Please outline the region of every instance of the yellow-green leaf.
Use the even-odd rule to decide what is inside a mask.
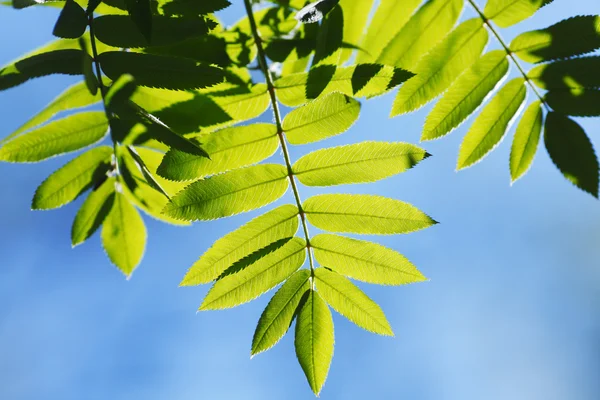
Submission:
[[[508,128],[511,121],[517,116],[526,96],[525,80],[522,78],[517,78],[506,84],[495,96],[479,115],[465,137],[460,147],[457,168],[459,170],[470,166],[476,163],[482,159],[498,145],[504,136]]]
[[[130,204],[126,197],[118,191],[115,196],[114,203],[110,212],[104,221],[101,234],[104,248],[112,263],[124,274],[129,277],[140,263],[144,253],[146,241],[146,229],[143,220],[134,206]]]
[[[85,241],[94,234],[96,230],[100,227],[113,207],[115,196],[115,178],[108,178],[104,183],[90,193],[77,213],[71,229],[71,239],[73,247],[77,246]]]
[[[104,112],[83,112],[50,123],[39,128],[34,129],[11,140],[0,147],[0,160],[11,162],[34,162],[41,161],[54,156],[78,150],[101,140],[107,134],[108,122]]]
[[[352,183],[374,182],[403,172],[411,168],[430,155],[422,149],[409,143],[367,142],[318,150],[301,157],[293,166],[294,173],[300,182],[308,186],[327,186]]]
[[[32,209],[43,210],[51,209],[60,207],[74,200],[94,184],[106,178],[106,174],[109,168],[112,154],[112,149],[107,146],[100,146],[85,153],[71,161],[48,177],[37,189],[34,196],[32,204]]]
[[[273,297],[263,312],[259,321],[253,337],[251,353],[253,355],[266,351],[275,345],[285,334],[288,330],[295,316],[295,312],[299,305],[303,296],[310,288],[310,270],[304,269],[294,273],[282,286]]]
[[[317,268],[315,271],[315,284],[318,291],[322,298],[336,311],[360,327],[368,331],[382,335],[389,336],[394,336],[393,332],[382,309],[361,290],[346,278],[336,272],[329,271],[325,268]]]
[[[238,272],[218,280],[210,290],[199,309],[204,310],[214,310],[234,307],[253,300],[285,280],[303,265],[306,255],[306,244],[304,240],[299,238],[294,238],[279,248]]]
[[[285,193],[289,185],[286,168],[282,165],[270,164],[263,164],[232,171],[205,179],[193,183],[177,194],[165,208],[163,212],[168,216],[176,219],[189,221],[202,220],[210,220],[230,216],[262,207],[275,201]]]
[[[353,279],[370,283],[385,285],[400,285],[427,280],[410,261],[400,253],[375,243],[329,234],[320,234],[311,239],[311,246],[314,250],[315,258],[321,265]]]
[[[310,223],[321,229],[334,232],[345,232],[361,234],[396,234],[407,233],[427,228],[437,222],[410,204],[397,200],[374,195],[324,194],[311,197],[304,202],[303,208]]]
[[[499,26],[505,28],[518,23],[530,17],[542,7],[552,2],[554,0],[488,0],[484,9],[484,13],[487,18],[491,20]]]
[[[510,156],[510,164],[511,178],[513,182],[517,180],[527,172],[531,165],[537,150],[543,123],[543,113],[541,101],[535,101],[527,108],[516,129],[512,145]]]
[[[349,129],[358,118],[361,106],[359,102],[344,94],[335,92],[330,94],[296,109],[290,112],[285,118],[283,122],[283,128],[287,138],[291,144],[306,144],[322,140],[342,133]]]
[[[308,295],[300,310],[297,318],[295,336],[295,345],[296,355],[311,388],[317,396],[320,392],[327,377],[334,350],[334,327],[331,313],[327,305],[317,292],[310,290]]]

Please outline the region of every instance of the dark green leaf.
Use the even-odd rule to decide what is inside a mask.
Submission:
[[[153,19],[151,7],[151,0],[125,0],[126,7],[130,17],[133,22],[149,44],[152,44],[153,24]]]
[[[588,117],[593,116],[600,116],[600,90],[588,89],[572,89],[570,90],[550,90],[545,97],[547,103],[553,110],[567,115]]]
[[[53,35],[64,38],[78,38],[82,36],[86,30],[88,21],[85,11],[73,0],[67,0],[60,14],[53,31]]]
[[[162,5],[162,10],[165,15],[195,16],[207,14],[222,10],[230,6],[231,2],[227,0],[173,0]]]
[[[527,74],[531,81],[535,83],[538,87],[549,90],[556,89],[598,88],[600,88],[600,56],[590,56],[560,61],[556,61],[551,63],[540,65],[534,68]]]

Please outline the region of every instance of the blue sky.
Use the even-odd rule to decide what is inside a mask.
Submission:
[[[509,185],[508,160],[512,131],[498,149],[474,168],[455,173],[457,150],[466,129],[462,127],[443,140],[422,144],[433,156],[409,172],[376,184],[336,187],[327,192],[374,193],[411,202],[442,223],[412,235],[371,238],[408,256],[431,281],[403,287],[360,286],[383,307],[397,335],[393,339],[369,334],[335,314],[336,354],[321,398],[347,400],[368,398],[526,400],[583,400],[600,398],[600,202],[565,182],[541,147],[531,172],[513,186]],[[70,226],[80,201],[55,211],[35,212],[28,210],[35,187],[68,159],[64,157],[37,164],[0,164],[0,304],[0,398],[15,400],[146,399],[313,399],[295,358],[291,334],[273,349],[250,360],[249,351],[255,324],[270,295],[231,311],[195,313],[208,287],[177,288],[186,270],[213,241],[250,219],[261,211],[185,228],[167,226],[146,218],[149,234],[148,249],[143,263],[128,282],[106,259],[97,236],[84,245],[71,250],[69,238]],[[393,94],[365,103],[359,121],[349,132],[323,143],[328,146],[370,140],[417,142],[427,110],[389,120]],[[0,8],[0,66],[49,39],[57,13],[50,9],[15,10]],[[7,135],[74,81],[70,78],[52,76],[0,93],[0,138]],[[526,22],[502,32],[509,41],[517,32],[549,25],[563,17],[600,12],[597,0],[557,1]],[[581,120],[596,148],[600,148],[600,120]],[[242,4],[238,0],[222,17],[230,23],[242,15]],[[318,146],[292,148],[293,159]],[[318,191],[300,187],[304,199]],[[280,203],[293,201],[289,194]]]

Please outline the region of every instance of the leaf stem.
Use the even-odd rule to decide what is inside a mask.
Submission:
[[[310,242],[310,238],[306,219],[301,200],[292,168],[292,165],[283,131],[281,114],[276,96],[274,83],[269,68],[266,55],[254,16],[250,0],[244,0],[245,6],[253,36],[257,47],[257,55],[260,68],[265,77],[275,120],[278,136],[288,172],[288,176],[298,208],[306,242],[309,261],[310,265],[313,289],[314,289],[314,262]]]
[[[525,80],[527,84],[532,90],[536,96],[541,102],[543,104],[547,111],[551,111],[549,106],[542,95],[538,91],[529,78],[509,47],[491,23],[487,17],[479,7],[473,0],[467,0],[470,5],[472,6],[489,30],[492,33],[503,48],[513,63],[517,68]]]

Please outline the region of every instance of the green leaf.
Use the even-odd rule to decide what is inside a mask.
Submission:
[[[300,182],[308,186],[327,186],[352,183],[374,182],[403,172],[411,168],[429,156],[422,148],[406,143],[377,142],[369,141],[356,144],[318,150],[302,157],[294,164],[293,168],[295,175]]]
[[[373,62],[378,58],[385,47],[389,42],[405,25],[421,2],[420,0],[405,0],[401,2],[394,0],[381,0],[367,31],[359,45],[361,49],[357,55],[356,63],[362,63]]]
[[[188,271],[180,286],[191,286],[203,284],[214,280],[235,263],[269,245],[282,239],[293,237],[298,230],[298,210],[296,206],[284,205],[254,219],[238,229],[229,233],[214,243]]]
[[[87,23],[88,23],[86,14],[82,7],[72,0],[67,0],[60,14],[53,31],[54,36],[65,38],[78,38],[83,35],[87,28]]]
[[[316,67],[307,73],[292,74],[275,81],[278,99],[284,105],[294,107],[321,96],[334,92],[340,92],[352,97],[374,97],[385,93],[413,76],[411,72],[401,69],[377,64],[361,64],[345,68],[326,65]]]
[[[340,64],[341,49],[343,44],[344,22],[344,15],[340,6],[336,6],[325,16],[319,28],[316,39],[315,53],[313,59],[313,66],[321,64],[328,64],[335,65]]]
[[[276,127],[272,124],[252,124],[252,125],[229,128],[214,132],[200,137],[205,151],[209,154],[211,158],[200,157],[174,150],[168,151],[158,170],[158,174],[168,179],[180,181],[193,180],[247,166],[260,162],[275,153],[279,146]]]
[[[479,115],[466,135],[460,147],[457,168],[459,170],[470,166],[478,162],[482,159],[498,145],[504,136],[512,120],[517,116],[526,97],[526,92],[525,81],[522,77],[512,80],[501,89]]]
[[[30,129],[40,125],[50,119],[59,112],[84,107],[95,103],[100,100],[100,95],[91,96],[84,82],[80,82],[68,88],[43,109],[36,114],[24,124],[11,134],[2,140],[0,140],[1,144],[13,138]]]
[[[330,271],[325,268],[317,268],[315,271],[315,284],[319,294],[333,309],[360,327],[368,331],[382,335],[389,336],[394,336],[392,329],[388,322],[382,309],[361,290],[346,278],[335,272]]]
[[[513,53],[526,62],[534,63],[551,60],[571,57],[588,53],[600,48],[600,16],[590,15],[586,16],[577,16],[559,22],[547,28],[523,33],[518,36],[511,42],[510,47]]]
[[[427,228],[437,222],[410,204],[398,200],[372,195],[326,194],[311,197],[304,202],[303,208],[310,223],[323,230],[335,232],[345,232],[361,234],[394,234],[407,233]]]
[[[464,0],[429,0],[416,12],[406,24],[391,40],[377,59],[378,63],[405,68],[410,70],[417,65],[418,61],[426,54],[442,39],[451,31],[461,13]]]
[[[113,207],[115,196],[115,178],[109,178],[96,189],[91,192],[86,199],[77,213],[71,229],[71,239],[73,247],[77,246],[85,241],[94,234],[96,230],[100,227]]]
[[[493,21],[500,27],[505,28],[518,23],[534,15],[539,9],[552,2],[554,0],[489,0],[485,6],[484,13],[488,19]]]
[[[283,165],[269,164],[263,164],[232,171],[195,182],[176,195],[166,207],[163,212],[167,215],[175,219],[191,221],[200,220],[210,220],[230,216],[262,207],[273,202],[282,196],[287,190],[289,183],[287,177],[287,170]]]
[[[82,69],[84,77],[84,81],[91,95],[94,96],[98,93],[99,87],[99,83],[94,71],[94,62],[87,51],[87,45],[84,38],[80,36],[79,40],[81,49],[87,56],[84,56],[82,62]]]
[[[320,392],[327,377],[334,350],[334,327],[331,313],[327,305],[316,291],[311,290],[300,310],[297,318],[295,336],[295,345],[296,355],[311,388],[317,396]]]
[[[598,177],[599,164],[592,145],[584,130],[576,122],[565,116],[555,112],[550,112],[547,116],[545,121],[544,138],[545,146],[553,162],[565,177],[568,180],[576,186],[598,198],[599,175]]]
[[[71,49],[56,50],[34,55],[20,60],[1,69],[0,72],[0,90],[4,90],[21,84],[31,79],[55,74],[78,75],[83,75],[82,65],[82,60],[85,55],[81,50]]]
[[[427,103],[446,90],[464,70],[471,66],[480,56],[488,40],[488,34],[480,18],[476,18],[465,21],[460,25],[419,62],[415,68],[416,75],[400,88],[395,99],[391,114],[393,116],[415,110]]]
[[[130,18],[144,37],[148,43],[152,43],[153,23],[152,9],[151,0],[124,0]]]
[[[231,2],[227,0],[212,0],[208,1],[188,0],[173,0],[163,5],[162,9],[165,15],[172,15],[195,16],[211,13],[222,10],[230,6]]]
[[[557,89],[600,88],[600,74],[597,73],[600,69],[600,56],[590,56],[554,62],[537,66],[528,72],[528,76],[531,81],[540,88],[548,90]]]
[[[129,200],[148,215],[163,222],[176,225],[189,225],[189,223],[174,219],[162,214],[162,211],[167,204],[169,200],[164,194],[158,191],[148,182],[131,153],[119,146],[119,166],[124,185],[123,192]],[[156,175],[156,170],[162,159],[163,153],[140,147],[134,148],[144,163],[149,172],[157,182],[169,195],[173,195],[184,188],[184,184],[168,181]]]
[[[555,111],[566,115],[587,117],[596,116],[600,116],[600,90],[586,89],[573,89],[569,90],[551,90],[545,95],[545,99],[549,106]]]
[[[216,26],[214,22],[208,19],[202,18],[172,18],[156,15],[152,17],[152,30],[151,34],[152,38],[151,42],[148,41],[138,27],[129,16],[121,15],[106,15],[98,17],[94,21],[95,32],[98,40],[110,46],[121,48],[138,48],[150,46],[165,46],[174,44],[190,38],[201,36],[206,34]]]
[[[343,11],[343,43],[347,45],[347,46],[358,47],[366,27],[367,21],[373,6],[374,0],[345,0],[340,3]],[[353,49],[347,47],[340,50],[339,62],[337,63],[340,65],[347,61],[351,56],[353,52]]]
[[[112,153],[112,149],[107,146],[102,146],[92,149],[71,161],[48,177],[37,189],[34,196],[32,204],[32,209],[41,210],[46,210],[60,207],[73,201],[93,185],[106,179],[106,174],[109,170]]]
[[[193,60],[163,56],[126,52],[106,52],[99,55],[100,63],[105,74],[114,81],[124,74],[132,74],[139,85],[157,88],[162,88],[174,90],[183,90],[208,87],[215,85],[223,81],[224,73],[220,68],[197,63]]]
[[[289,142],[294,145],[311,143],[325,139],[342,133],[349,129],[355,122],[358,118],[361,106],[359,102],[352,98],[344,94],[335,92],[309,103],[290,112],[285,118],[283,122],[283,128]]]
[[[141,217],[135,208],[122,193],[116,191],[113,207],[103,223],[101,235],[103,246],[111,262],[124,274],[129,278],[142,259],[144,253],[147,238],[145,225]]]
[[[44,160],[51,157],[83,148],[101,140],[107,133],[108,124],[104,112],[84,112],[67,117],[30,131],[6,143],[0,149],[0,160],[11,162],[35,162]]]
[[[323,266],[353,279],[370,283],[385,285],[400,285],[417,282],[425,281],[426,279],[409,260],[397,252],[375,243],[329,234],[320,234],[311,239],[311,246],[314,250],[315,259]]]
[[[452,85],[445,94],[437,103],[427,118],[424,127],[421,140],[430,140],[438,138],[447,134],[457,127],[482,104],[485,99],[494,89],[507,73],[509,68],[509,63],[503,50],[497,50],[488,53],[482,57],[458,78]]]
[[[543,111],[541,101],[535,101],[527,108],[516,129],[512,145],[510,156],[510,169],[512,182],[514,182],[526,173],[530,168],[537,150],[543,123]]]
[[[302,23],[306,24],[315,23],[320,21],[332,11],[338,4],[341,0],[318,0],[309,4],[296,13],[295,18]]]
[[[157,179],[150,170],[149,170],[144,161],[133,146],[127,144],[126,148],[130,155],[133,159],[148,184],[154,189],[165,196],[167,199],[171,199],[169,195],[157,180]]]
[[[266,351],[275,345],[287,332],[295,316],[296,311],[304,295],[310,288],[310,284],[309,279],[311,274],[309,270],[304,269],[294,273],[282,286],[273,297],[263,312],[259,321],[253,337],[251,353],[253,355]]]
[[[234,307],[253,300],[285,280],[303,265],[306,255],[306,244],[304,240],[299,238],[293,238],[280,248],[270,253],[241,271],[218,280],[210,290],[199,309],[204,310],[214,310]]]

